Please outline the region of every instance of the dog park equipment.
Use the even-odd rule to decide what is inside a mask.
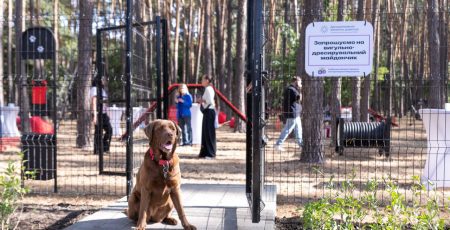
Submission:
[[[450,166],[450,123],[450,110],[440,109],[422,109],[418,111],[422,116],[423,122],[427,136],[427,157],[421,178],[421,180],[428,190],[438,187],[450,187],[450,170],[445,168]]]
[[[47,180],[54,179],[54,192],[57,192],[56,151],[56,85],[55,81],[56,77],[55,40],[51,30],[44,27],[33,27],[27,29],[22,33],[21,46],[17,53],[20,54],[20,62],[27,60],[50,60],[52,68],[50,76],[43,76],[34,70],[37,68],[28,68],[24,71],[31,71],[18,73],[22,87],[31,87],[31,101],[32,106],[30,111],[26,110],[30,107],[25,104],[29,101],[21,98],[19,106],[23,109],[20,114],[20,119],[22,131],[21,143],[25,161],[24,166],[26,171],[36,171],[35,180]],[[35,115],[42,115],[49,116],[53,123],[47,122]],[[51,90],[51,97],[47,101],[47,89]],[[31,85],[29,85],[27,80],[31,75]],[[29,113],[33,116],[29,118]],[[21,97],[25,96],[21,93]],[[39,133],[35,132],[37,129]]]
[[[4,106],[0,107],[1,131],[1,137],[20,137],[20,133],[17,126],[16,119],[19,113],[19,107],[15,106],[13,103],[9,103],[8,106]]]
[[[384,153],[387,158],[390,153],[390,138],[391,124],[390,119],[380,122],[347,122],[342,118],[340,118],[337,123],[336,136],[336,151],[339,155],[343,155],[344,148],[378,148],[381,156]]]
[[[116,137],[121,135],[122,134],[121,121],[122,114],[124,113],[125,109],[124,107],[117,107],[114,103],[112,107],[108,107],[106,111],[111,123],[112,129],[112,135]]]
[[[200,104],[198,103],[193,103],[191,108],[190,109],[191,113],[191,117],[192,137],[192,143],[195,144],[201,144],[201,139],[202,125],[203,115],[200,110]]]
[[[32,179],[41,180],[48,180],[56,178],[56,158],[55,160],[56,152],[56,136],[52,134],[43,134],[39,135],[33,134],[26,134],[21,136],[21,142],[23,145],[23,150],[25,154],[27,161],[23,163],[27,171],[35,171],[35,177]]]

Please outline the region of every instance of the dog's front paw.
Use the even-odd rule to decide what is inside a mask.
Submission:
[[[161,222],[168,225],[177,225],[178,223],[179,222],[175,219],[170,217],[167,217]]]
[[[138,227],[137,225],[135,229],[138,230],[145,230],[146,229],[146,225],[143,224],[139,224]]]
[[[190,224],[185,225],[183,226],[184,228],[184,230],[194,230],[198,229],[194,226]]]

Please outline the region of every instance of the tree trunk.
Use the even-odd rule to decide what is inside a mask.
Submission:
[[[389,116],[393,115],[392,114],[392,101],[393,95],[392,97],[393,92],[392,87],[392,79],[394,75],[395,71],[394,70],[394,60],[393,62],[394,56],[394,43],[395,43],[393,34],[394,26],[393,9],[393,5],[392,7],[393,1],[391,0],[387,0],[388,18],[388,23],[387,27],[388,27],[387,31],[388,31],[386,46],[387,46],[387,52],[386,67],[387,65],[389,70],[389,74],[388,79],[386,79],[387,83],[386,92],[386,98],[385,102],[386,106],[386,113]]]
[[[14,1],[10,0],[8,1],[8,68],[8,102],[11,103],[17,103],[14,99],[14,81],[13,74],[12,49],[12,43],[13,45],[12,38],[12,27],[9,23],[11,23],[13,19],[12,20],[13,10],[13,2]]]
[[[94,0],[79,1],[80,15],[78,43],[78,64],[77,89],[77,109],[78,113],[77,122],[77,131],[76,146],[80,148],[90,146],[90,131],[89,133],[91,119],[90,114],[90,101],[89,94],[92,69],[92,29]]]
[[[15,55],[16,63],[16,73],[19,78],[18,79],[19,83],[15,85],[19,88],[17,91],[20,92],[20,101],[18,100],[21,111],[22,117],[21,115],[22,121],[22,130],[25,134],[31,132],[29,118],[30,109],[29,96],[27,86],[28,86],[27,81],[27,77],[25,73],[25,66],[21,59],[20,55],[16,55]],[[22,49],[22,44],[21,37],[23,30],[25,21],[23,19],[25,6],[23,0],[17,0],[15,6],[16,7],[15,12],[16,19],[15,23],[16,45],[16,53],[18,54]]]
[[[217,18],[216,20],[217,24],[216,28],[217,32],[217,59],[216,57],[217,62],[216,66],[217,72],[217,79],[221,79],[220,85],[218,85],[220,92],[224,93],[229,86],[227,80],[228,80],[225,74],[225,64],[226,60],[225,53],[226,43],[225,30],[225,18],[227,9],[226,8],[226,0],[220,0],[216,5],[216,12]]]
[[[370,102],[371,82],[372,74],[367,74],[364,79],[363,84],[363,86],[361,98],[361,121],[366,122],[368,122],[369,118],[368,114],[368,110],[370,106]],[[370,0],[366,0],[366,10],[365,14],[366,20],[374,22],[376,20],[372,20],[371,17],[370,10],[369,12],[371,2]],[[359,20],[364,20],[364,16],[362,15],[358,15],[362,18]],[[372,78],[376,78],[376,74],[375,76]],[[373,22],[372,24],[374,26],[375,26]]]
[[[324,151],[322,143],[322,133],[323,115],[322,105],[324,88],[322,79],[318,78],[313,78],[307,75],[305,71],[305,30],[308,24],[314,21],[322,21],[322,17],[321,13],[323,9],[322,1],[309,0],[305,0],[305,14],[302,19],[302,31],[300,41],[300,45],[297,52],[297,62],[296,71],[299,76],[302,76],[303,82],[302,93],[304,102],[302,114],[303,140],[304,145],[302,151],[300,161],[311,163],[322,163],[325,161],[324,156]],[[316,103],[309,103],[311,102],[318,102]]]
[[[173,58],[173,71],[174,77],[172,78],[176,81],[174,82],[178,82],[178,60],[179,60],[178,56],[179,46],[180,22],[181,4],[182,1],[178,0],[176,0],[176,12],[175,35],[174,45]]]
[[[166,27],[167,33],[167,38],[169,42],[167,42],[168,48],[167,46],[168,53],[168,57],[169,63],[168,67],[169,79],[169,84],[175,82],[176,80],[176,73],[174,72],[173,65],[173,54],[172,45],[170,41],[172,36],[171,34],[172,20],[171,22],[172,17],[171,10],[173,6],[173,0],[166,0],[168,1],[164,1],[164,16],[167,20],[167,29]]]
[[[403,20],[402,38],[400,51],[401,53],[401,76],[403,77],[404,81],[404,95],[403,93],[404,100],[404,104],[405,105],[400,108],[404,110],[403,115],[411,106],[411,98],[412,96],[409,82],[410,82],[409,76],[408,57],[408,50],[410,50],[405,47],[412,47],[407,45],[408,41],[408,26],[409,28],[408,18],[409,0],[405,0],[403,8],[404,13]]]
[[[352,78],[352,120],[355,121],[360,121],[361,117],[361,81],[360,77],[356,77]],[[357,20],[361,21],[364,20],[364,13],[363,9],[364,5],[364,0],[358,0],[357,19]]]
[[[233,86],[234,80],[233,82],[234,77],[233,58],[232,50],[233,46],[233,37],[234,39],[233,32],[233,2],[234,1],[230,0],[226,3],[228,4],[227,9],[228,7],[227,14],[227,34],[226,41],[227,39],[226,46],[226,68],[224,68],[228,71],[226,73],[228,86],[226,90],[226,94],[229,99],[233,99],[234,95],[233,94]],[[231,109],[227,115],[231,117],[232,116],[231,111]]]
[[[299,14],[297,13],[299,8],[298,5],[298,0],[292,0],[293,15],[294,19],[294,30],[296,34],[297,39],[299,35],[300,34],[299,25]]]
[[[54,3],[53,8],[54,6],[53,12],[54,16],[53,17],[53,32],[55,40],[55,62],[57,62],[58,64],[59,58],[58,52],[59,50],[59,32],[58,27],[59,25],[58,20],[58,16],[59,0],[54,0]],[[58,78],[58,65],[57,63],[55,70],[55,76],[57,80]]]
[[[425,84],[424,80],[425,68],[425,58],[427,55],[425,54],[426,34],[427,29],[426,28],[427,22],[426,24],[427,18],[426,12],[422,12],[422,20],[420,28],[421,28],[420,33],[421,31],[420,38],[419,56],[418,77],[418,82],[421,86]],[[424,94],[423,87],[418,87],[417,92],[419,100],[422,102],[424,101]]]
[[[184,55],[182,77],[182,82],[185,83],[189,82],[189,79],[191,79],[191,67],[190,69],[191,58],[190,51],[191,53],[192,34],[192,30],[191,23],[193,19],[193,4],[192,0],[189,0],[189,6],[188,15],[189,16],[185,17],[184,24],[184,28],[185,32],[184,37],[185,37],[184,42]]]
[[[204,42],[203,55],[203,62],[204,74],[206,74],[211,77],[213,77],[212,57],[211,42],[211,0],[207,0],[203,3],[205,4],[203,32],[204,38],[203,37]]]
[[[219,86],[221,83],[221,79],[216,77],[216,37],[215,39],[216,36],[214,28],[213,18],[211,16],[210,19],[210,26],[209,31],[211,46],[211,60],[212,72],[215,83],[213,83],[217,86]],[[212,1],[211,3],[210,10],[212,16],[213,14],[214,5],[218,3],[213,3],[216,1]],[[220,109],[220,102],[219,100],[216,108],[217,111],[221,110]]]
[[[429,46],[428,51],[429,57],[430,79],[430,84],[429,107],[432,108],[443,108],[443,102],[441,99],[441,91],[442,85],[440,73],[441,69],[440,64],[441,60],[440,49],[439,24],[439,17],[437,0],[428,0],[428,41]]]
[[[337,130],[337,117],[340,116],[341,98],[341,89],[342,85],[340,76],[337,78],[332,78],[332,88],[330,105],[331,119],[331,135],[332,145],[334,146],[336,142]],[[338,0],[338,5],[337,20],[339,21],[343,21],[344,5],[344,0]]]
[[[381,13],[380,4],[381,0],[373,0],[372,21],[372,22],[375,27],[375,39],[374,43],[376,47],[375,46],[374,59],[375,63],[374,64],[374,71],[375,71],[373,79],[374,79],[374,98],[375,102],[371,102],[372,105],[376,111],[380,111],[380,91],[378,81],[378,73],[381,54],[380,56],[380,47],[381,43],[380,30],[382,22],[381,21],[381,17],[379,16]],[[380,10],[380,14],[376,14],[377,10]]]
[[[237,108],[241,111],[245,111],[245,88],[246,84],[245,77],[245,56],[246,46],[247,10],[247,0],[239,0],[238,3],[237,29],[236,44],[236,67],[235,92],[238,94],[236,98]],[[241,119],[237,118],[236,120],[235,131],[240,132],[245,132],[246,125]]]
[[[448,27],[448,11],[443,10],[448,8],[447,4],[448,0],[440,0],[440,10],[439,11],[440,41],[442,41],[442,45],[440,47],[440,62],[441,68],[440,75],[442,80],[441,87],[441,102],[442,104],[448,101],[447,93],[448,87],[447,88],[448,82]]]
[[[205,7],[200,7],[199,12],[199,17],[200,23],[198,36],[197,53],[197,57],[195,67],[195,82],[198,83],[199,81],[200,68],[200,64],[202,60],[202,54],[202,50],[204,37],[203,33],[204,27],[204,21]],[[205,58],[204,56],[203,59]]]
[[[0,42],[0,73],[3,78],[3,50],[4,52],[3,46],[3,42]],[[0,83],[0,106],[4,106],[4,89],[3,80],[1,80]],[[3,34],[4,24],[5,20],[1,20],[0,25],[0,41],[3,41]],[[4,17],[4,1],[0,1],[0,18],[3,19]]]

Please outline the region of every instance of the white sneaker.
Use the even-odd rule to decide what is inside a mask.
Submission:
[[[275,144],[274,147],[275,150],[278,151],[285,151],[285,149],[280,145]]]

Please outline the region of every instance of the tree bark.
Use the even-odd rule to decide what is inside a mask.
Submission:
[[[340,76],[337,78],[332,78],[332,88],[330,105],[331,119],[331,135],[332,145],[335,145],[337,136],[337,119],[339,115],[340,117],[341,97],[341,89],[342,85]],[[338,4],[337,21],[343,21],[344,0],[338,0]]]
[[[231,0],[227,1],[228,6],[226,7],[228,8],[227,13],[227,36],[226,41],[227,39],[226,46],[227,46],[226,51],[226,68],[227,83],[229,86],[226,90],[226,94],[229,99],[233,99],[234,96],[233,89],[234,70],[233,65],[233,56],[232,52],[233,46],[233,38],[234,40],[233,31],[233,2],[234,1]],[[231,109],[227,115],[231,117],[232,116],[231,111]]]
[[[428,0],[428,41],[429,46],[428,51],[429,57],[430,79],[430,84],[429,107],[432,108],[443,108],[443,102],[441,99],[441,78],[440,74],[441,68],[440,64],[441,60],[440,49],[439,23],[439,10],[437,0]]]
[[[237,21],[239,22],[237,25],[236,48],[236,77],[235,81],[237,97],[237,108],[241,111],[245,111],[245,88],[246,84],[245,77],[245,56],[246,46],[247,10],[247,0],[239,0],[238,3],[238,12]],[[236,120],[235,131],[238,132],[245,132],[246,125],[241,119],[237,118]]]
[[[9,24],[12,22],[13,8],[13,2],[14,1],[10,0],[8,2],[8,68],[8,102],[13,103],[15,102],[14,97],[14,81],[13,74],[12,49],[12,26]]]
[[[427,17],[425,9],[424,8],[424,12],[422,12],[422,20],[420,24],[420,40],[419,55],[418,76],[418,82],[420,85],[424,85],[425,64],[425,57],[427,56],[425,52],[426,36],[426,30],[427,32],[426,25]],[[417,91],[418,97],[421,102],[423,102],[425,98],[424,99],[423,91],[423,87],[418,87]]]
[[[443,10],[448,8],[448,0],[440,0],[439,6],[439,11],[440,41],[442,41],[442,45],[440,47],[440,62],[441,68],[440,75],[442,80],[441,87],[441,98],[442,104],[448,101],[447,93],[448,89],[447,84],[448,86],[448,11]]]
[[[361,81],[360,77],[353,77],[351,83],[352,81],[352,121],[360,121],[361,117]],[[364,13],[363,9],[364,5],[364,0],[358,0],[357,19],[357,20],[362,21],[364,18]]]
[[[24,10],[25,8],[23,0],[17,0],[15,6],[16,7],[15,12],[16,19],[15,23],[16,45],[16,73],[18,77],[18,84],[15,84],[18,88],[17,92],[20,92],[20,103],[18,99],[20,105],[22,122],[22,130],[24,133],[28,133],[31,131],[29,119],[30,107],[28,90],[27,89],[27,77],[25,73],[25,65],[21,60],[20,53],[22,49],[22,44],[21,37],[23,30],[25,21],[23,20]]]
[[[53,12],[54,16],[53,17],[53,32],[55,40],[55,61],[58,63],[59,59],[59,38],[59,34],[58,25],[59,27],[58,20],[58,16],[59,0],[54,0],[54,3],[53,8],[54,6]],[[58,78],[58,64],[56,66],[55,73],[54,73],[56,78]]]
[[[203,36],[204,25],[204,21],[205,7],[200,7],[199,12],[199,17],[200,23],[198,36],[197,53],[197,57],[195,67],[195,82],[198,83],[199,81],[200,68],[200,64],[202,59],[200,54],[202,54],[203,42],[204,38],[203,40],[204,34]]]
[[[178,0],[176,0],[176,11],[175,34],[174,42],[173,61],[173,71],[174,77],[172,78],[176,81],[174,82],[178,82],[178,60],[179,46],[180,26],[180,20],[181,8],[182,1]]]
[[[189,4],[188,15],[189,16],[185,17],[184,24],[184,28],[185,32],[184,37],[185,37],[184,42],[184,55],[182,77],[182,82],[187,83],[185,82],[190,82],[191,76],[191,67],[190,69],[191,58],[190,51],[191,53],[192,33],[193,33],[191,23],[193,19],[193,4],[192,0],[189,0]]]
[[[206,74],[211,77],[213,77],[212,57],[211,42],[211,0],[205,0],[204,4],[205,4],[203,32],[204,38],[203,37],[204,42],[203,55],[203,62],[204,74]]]
[[[224,93],[229,86],[228,83],[227,78],[225,74],[225,64],[226,60],[225,53],[226,44],[225,27],[225,18],[227,9],[225,0],[222,0],[216,3],[216,12],[217,18],[216,20],[217,24],[216,28],[217,32],[217,59],[216,57],[217,62],[216,66],[217,74],[217,79],[221,79],[220,85],[218,85],[220,91]]]
[[[77,123],[77,131],[76,146],[80,148],[90,146],[90,133],[89,131],[91,118],[90,115],[90,102],[89,94],[92,69],[92,29],[94,0],[79,1],[80,17],[78,43],[78,64],[77,89],[77,108],[78,112]]]
[[[0,42],[0,75],[3,79],[3,72],[4,74],[3,67],[3,50],[4,52],[3,46],[3,42]],[[4,106],[4,89],[3,80],[0,80],[0,106]],[[0,41],[3,41],[3,32],[4,24],[5,20],[0,20]],[[0,1],[0,18],[3,19],[4,17],[4,1]]]
[[[305,71],[305,30],[308,24],[314,21],[322,21],[322,15],[323,5],[322,1],[309,0],[305,0],[305,14],[302,19],[302,23],[300,43],[297,53],[297,60],[296,71],[299,76],[302,76],[303,82],[302,92],[304,104],[303,105],[302,117],[303,137],[303,147],[300,159],[300,161],[310,163],[322,163],[325,161],[324,156],[324,151],[322,143],[322,133],[323,115],[322,105],[324,88],[322,79],[317,78],[313,78],[307,75]],[[310,103],[312,102],[320,102],[318,103]]]
[[[376,47],[375,46],[374,59],[374,78],[373,76],[374,82],[374,98],[375,102],[371,102],[372,106],[376,111],[380,111],[380,91],[378,82],[378,78],[380,58],[380,50],[381,40],[380,33],[381,21],[381,17],[379,16],[381,13],[380,4],[381,0],[373,0],[372,21],[372,23],[375,28],[375,39],[374,43]],[[379,10],[380,10],[380,14],[375,13]]]
[[[369,118],[368,114],[368,110],[370,106],[370,102],[371,82],[371,78],[372,78],[376,79],[376,75],[372,76],[374,75],[368,73],[365,77],[363,82],[363,86],[361,98],[361,121],[366,122],[368,122]],[[366,6],[365,16],[366,20],[374,22],[376,20],[372,20],[372,18],[371,14],[369,10],[370,9],[371,1],[370,0],[366,0]],[[364,20],[364,15],[359,15],[361,18],[361,20]],[[374,26],[375,26],[373,22],[372,24]]]
[[[405,0],[404,2],[403,11],[404,11],[403,20],[402,38],[400,50],[401,54],[401,76],[403,77],[404,81],[404,95],[403,93],[404,101],[404,105],[401,109],[405,111],[401,114],[404,114],[411,107],[412,95],[410,94],[412,94],[410,86],[409,72],[408,61],[408,50],[410,50],[405,47],[411,47],[407,45],[408,39],[408,26],[409,28],[408,18],[409,0]]]
[[[388,114],[388,116],[391,116],[392,112],[392,79],[394,75],[394,60],[393,62],[394,57],[393,52],[394,54],[394,46],[393,44],[395,43],[393,33],[394,26],[393,20],[394,22],[393,13],[393,5],[392,7],[393,1],[391,0],[387,0],[387,9],[388,14],[387,31],[388,32],[387,37],[386,45],[387,47],[387,51],[386,66],[388,66],[389,72],[388,78],[384,80],[386,80],[386,87],[385,100],[386,110],[385,114]]]

